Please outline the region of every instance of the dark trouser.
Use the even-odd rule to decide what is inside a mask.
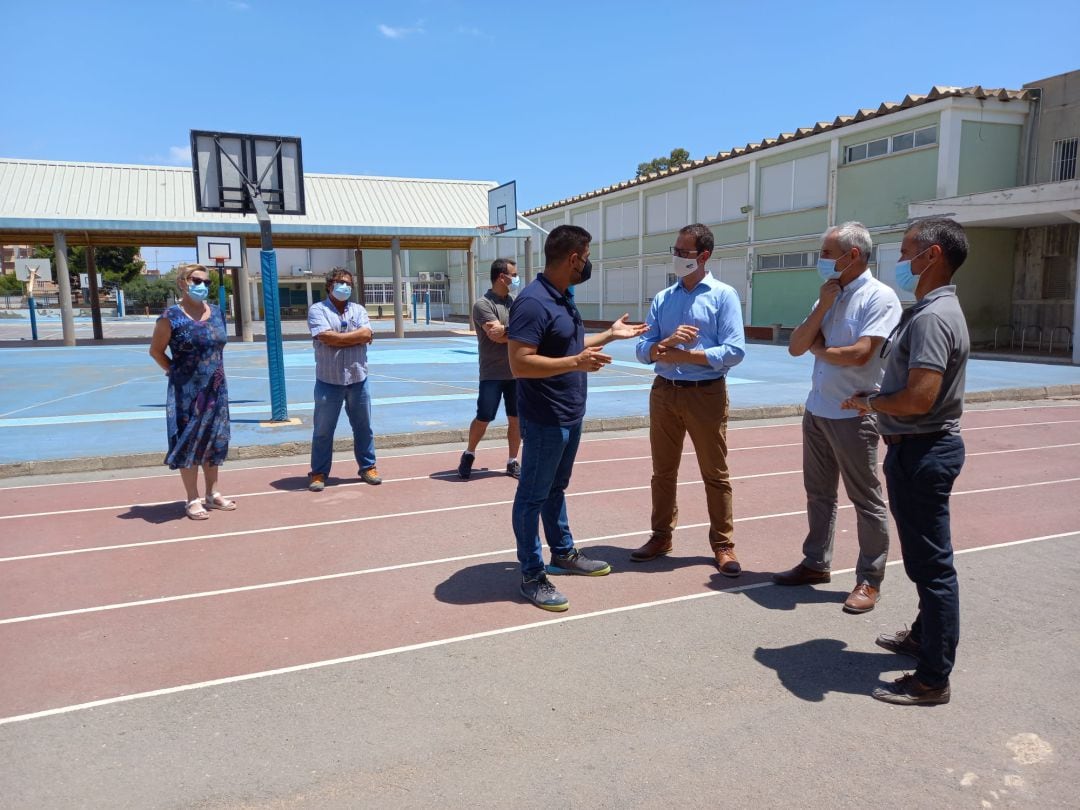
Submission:
[[[919,599],[919,612],[911,628],[911,637],[920,644],[919,662],[915,674],[919,681],[929,687],[936,688],[946,684],[953,667],[959,636],[959,595],[951,541],[949,499],[953,484],[962,469],[965,457],[964,443],[958,434],[921,438],[913,437],[888,446],[884,467],[891,511],[897,526],[905,570],[916,587]]]

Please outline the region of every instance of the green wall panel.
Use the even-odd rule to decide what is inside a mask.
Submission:
[[[748,222],[744,220],[723,224],[718,224],[709,226],[713,233],[714,239],[716,245],[734,244],[746,243],[748,240]]]
[[[677,232],[656,234],[644,237],[644,254],[669,254],[669,248],[674,245],[677,238]]]
[[[967,232],[970,245],[968,258],[954,277],[960,302],[968,322],[972,343],[980,343],[992,340],[994,327],[1011,321],[1011,292],[1013,280],[1015,242],[1017,231],[1008,229],[968,228]]]
[[[869,228],[906,222],[908,218],[908,203],[931,199],[936,196],[938,149],[935,147],[844,165],[838,170],[836,215],[838,223],[851,220],[860,221]]]
[[[1006,188],[1017,185],[1018,166],[1021,143],[1022,127],[1018,125],[962,121],[962,127],[960,160],[958,182],[958,194],[967,194]]]
[[[638,242],[637,238],[605,242],[603,246],[604,259],[621,258],[631,256],[636,256],[638,251]]]
[[[809,210],[758,217],[755,222],[755,239],[759,241],[823,233],[827,225],[827,208],[822,207]]]
[[[779,323],[786,327],[796,326],[803,321],[817,296],[821,283],[817,273],[812,270],[755,272],[752,276],[753,287],[751,325],[768,325]]]
[[[413,275],[419,272],[447,272],[448,268],[447,253],[442,251],[415,250],[417,251],[409,251],[410,269]]]

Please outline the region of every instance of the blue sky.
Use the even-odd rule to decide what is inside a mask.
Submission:
[[[135,2],[67,2],[0,0],[4,29],[0,91],[6,113],[0,127],[0,157],[190,165],[187,148],[190,128],[301,136],[307,171],[517,181],[520,207],[539,205],[632,177],[637,164],[682,146],[696,158],[944,84],[1016,88],[1025,82],[1080,68],[1080,3],[1062,1],[890,3],[566,2],[508,3],[401,0],[394,2],[280,2],[276,0],[171,0]]]

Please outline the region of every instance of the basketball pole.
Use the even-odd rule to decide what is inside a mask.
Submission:
[[[260,257],[261,279],[263,290],[264,316],[271,401],[271,422],[285,422],[289,419],[288,415],[284,368],[281,323],[276,255],[272,243],[271,222],[267,208],[253,184],[247,181],[246,186],[259,223],[261,243]]]

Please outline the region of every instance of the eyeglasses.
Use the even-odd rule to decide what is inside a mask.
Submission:
[[[694,250],[687,250],[681,249],[675,246],[671,246],[669,249],[671,255],[676,257],[685,259],[694,258],[700,253],[700,251]]]
[[[199,278],[192,276],[188,278],[191,284],[208,284],[210,280],[209,278]]]

